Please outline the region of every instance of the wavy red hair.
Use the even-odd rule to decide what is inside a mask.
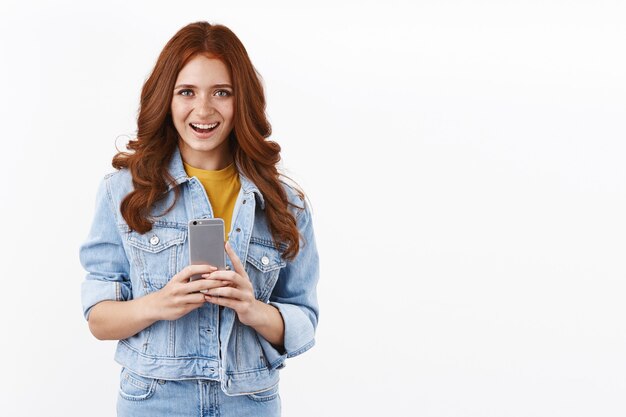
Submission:
[[[265,113],[266,102],[260,77],[253,66],[242,43],[231,30],[222,25],[212,25],[206,22],[196,22],[183,27],[171,38],[162,51],[151,74],[143,85],[137,124],[137,138],[128,143],[129,152],[121,151],[114,156],[112,164],[115,169],[128,168],[132,175],[134,190],[125,197],[121,205],[121,213],[130,228],[140,233],[151,231],[153,224],[152,211],[156,202],[163,198],[173,180],[166,168],[178,144],[178,135],[172,120],[170,110],[175,82],[179,72],[192,57],[202,54],[222,60],[230,71],[235,99],[234,126],[229,138],[229,145],[237,167],[243,175],[255,183],[264,197],[269,227],[277,247],[283,249],[283,258],[292,259],[299,252],[300,238],[294,215],[289,210],[290,205],[276,165],[280,160],[280,145],[267,139],[272,131]],[[179,199],[179,189],[175,187],[175,199]],[[304,194],[298,189],[301,199]]]

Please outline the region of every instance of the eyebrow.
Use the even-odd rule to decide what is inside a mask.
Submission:
[[[228,88],[232,89],[233,87],[229,84],[223,83],[225,84],[216,84],[210,87],[213,88]],[[175,85],[175,89],[184,88],[198,88],[194,85],[190,84],[181,84],[176,86]]]

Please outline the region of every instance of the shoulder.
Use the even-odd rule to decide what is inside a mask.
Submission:
[[[129,170],[124,168],[111,172],[105,175],[103,180],[107,183],[113,185],[121,186],[125,184],[130,184],[132,187],[132,176]]]
[[[113,201],[118,201],[124,198],[127,194],[133,190],[132,175],[128,169],[121,169],[105,175],[102,181],[103,186],[106,188],[106,192]]]
[[[105,175],[100,182],[97,193],[96,203],[102,210],[106,207],[114,214],[116,218],[119,218],[119,208],[122,201],[127,194],[133,189],[132,178],[131,174],[125,168]]]
[[[287,196],[288,202],[288,208],[295,218],[298,223],[303,220],[307,220],[310,216],[310,208],[303,190],[296,184],[290,181],[286,181],[285,179],[281,179],[280,182]]]
[[[294,183],[281,178],[280,183],[287,196],[289,204],[303,209],[305,208],[304,193],[298,185]]]

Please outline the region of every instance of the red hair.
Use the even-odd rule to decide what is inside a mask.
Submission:
[[[257,186],[264,197],[268,224],[277,248],[284,248],[283,257],[290,260],[298,254],[300,242],[295,217],[289,210],[290,203],[276,166],[280,159],[280,145],[267,139],[271,133],[271,126],[265,114],[265,97],[260,77],[253,66],[242,43],[230,29],[221,25],[212,25],[206,22],[197,22],[188,25],[179,30],[163,49],[151,74],[143,85],[137,124],[137,138],[128,143],[129,152],[119,152],[113,157],[112,166],[117,169],[128,168],[132,175],[134,190],[125,197],[121,204],[121,213],[130,228],[140,233],[146,233],[152,229],[151,211],[155,203],[163,198],[173,180],[166,168],[178,144],[178,134],[173,123],[170,110],[175,82],[179,72],[191,58],[199,54],[204,54],[222,60],[231,74],[235,99],[234,126],[229,138],[229,145],[238,169]],[[179,198],[179,189],[175,187],[175,200]],[[301,199],[304,194],[298,190]]]

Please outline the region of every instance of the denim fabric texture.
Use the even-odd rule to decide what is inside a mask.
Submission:
[[[163,381],[202,380],[218,381],[224,393],[231,396],[264,392],[278,385],[280,368],[284,366],[285,359],[303,353],[314,345],[314,335],[318,320],[318,307],[316,289],[319,271],[318,257],[309,208],[290,186],[284,185],[302,238],[300,251],[294,260],[286,261],[275,246],[267,222],[263,196],[251,181],[240,174],[241,187],[233,213],[232,228],[228,235],[229,242],[244,264],[258,300],[269,303],[280,311],[285,325],[284,351],[278,351],[252,328],[240,323],[233,309],[219,307],[208,303],[177,320],[157,322],[133,336],[119,341],[114,359],[134,375]],[[171,210],[167,211],[174,199],[173,185],[153,209],[154,226],[151,231],[141,234],[131,230],[122,217],[119,208],[123,199],[132,189],[132,178],[128,170],[121,170],[105,176],[97,193],[95,215],[88,237],[80,249],[80,260],[87,273],[81,291],[84,316],[88,319],[91,307],[104,300],[128,300],[141,297],[165,286],[172,276],[188,264],[189,252],[187,235],[188,220],[213,217],[212,209],[202,185],[195,177],[189,178],[184,170],[178,149],[170,161],[169,170],[181,194]],[[227,267],[234,267],[227,257]]]
[[[261,393],[236,396],[228,396],[221,390],[219,382],[208,380],[196,380],[174,381],[142,377],[123,367],[121,374],[117,410],[118,417],[190,416],[205,417],[213,416],[228,417],[267,417],[280,416],[281,407],[278,384]]]

